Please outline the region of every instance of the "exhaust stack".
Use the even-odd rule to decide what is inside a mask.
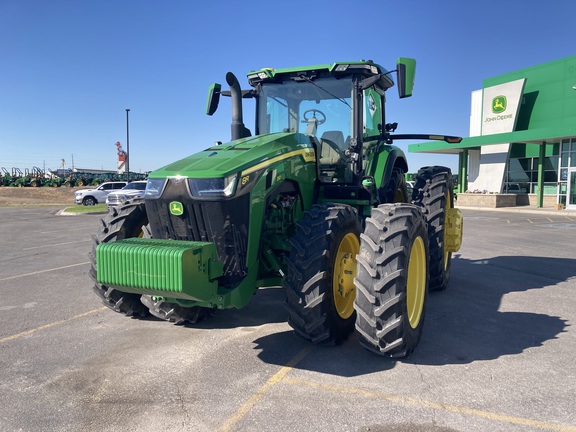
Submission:
[[[226,81],[230,87],[232,104],[232,113],[231,136],[231,140],[235,140],[241,138],[245,138],[251,136],[250,130],[246,128],[243,122],[242,101],[242,92],[238,80],[232,72],[228,72],[226,75]]]

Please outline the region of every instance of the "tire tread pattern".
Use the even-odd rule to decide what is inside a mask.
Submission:
[[[283,284],[286,289],[286,300],[285,304],[289,314],[288,322],[298,335],[314,343],[332,345],[342,343],[354,329],[355,313],[348,319],[340,318],[335,309],[332,291],[333,257],[337,249],[339,240],[347,233],[352,231],[358,236],[360,232],[360,224],[356,209],[348,205],[326,203],[314,205],[296,225],[296,230],[291,240],[292,251],[287,258],[287,270]]]
[[[421,167],[416,176],[416,183],[414,188],[413,203],[421,207],[425,215],[428,226],[428,232],[430,247],[430,291],[442,291],[446,289],[449,281],[451,262],[451,253],[447,256],[448,263],[445,263],[444,250],[444,237],[446,217],[447,195],[451,201],[449,205],[453,205],[452,177],[450,168],[441,166]]]
[[[408,321],[406,301],[406,289],[409,259],[413,242],[416,237],[421,237],[427,253],[428,243],[425,219],[419,207],[411,204],[384,204],[372,210],[372,217],[367,218],[364,232],[361,236],[360,252],[358,256],[358,270],[355,282],[357,289],[355,304],[357,313],[356,328],[360,335],[360,342],[366,349],[380,355],[395,357],[403,357],[409,355],[417,345],[421,335],[425,315],[426,301],[426,292],[421,319],[415,329],[411,327]]]
[[[92,249],[89,255],[91,266],[89,273],[94,282],[93,290],[101,299],[105,305],[116,312],[131,316],[145,317],[148,313],[148,309],[140,302],[140,295],[122,292],[113,288],[98,283],[97,278],[96,255],[96,247],[100,244],[138,236],[146,227],[148,223],[144,203],[140,201],[135,201],[119,208],[112,208],[106,216],[100,220],[100,228],[96,235],[91,236],[93,240]]]

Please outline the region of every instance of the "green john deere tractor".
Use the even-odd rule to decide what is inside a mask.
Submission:
[[[112,310],[129,315],[152,315],[176,323],[194,323],[219,309],[240,308],[246,305],[259,287],[284,285],[289,323],[298,335],[317,344],[339,344],[356,328],[364,347],[379,354],[400,357],[410,354],[420,340],[429,289],[445,290],[449,277],[451,254],[459,249],[462,237],[462,216],[453,206],[452,175],[447,167],[425,167],[418,172],[412,196],[408,196],[404,174],[409,171],[404,153],[392,144],[397,139],[436,139],[459,143],[460,137],[394,134],[397,124],[385,120],[385,92],[395,84],[391,76],[395,71],[400,98],[411,96],[415,71],[415,60],[402,57],[391,72],[370,61],[346,62],[288,69],[263,69],[247,74],[251,90],[242,90],[235,75],[227,73],[228,91],[216,83],[209,88],[207,115],[215,113],[221,96],[231,96],[232,109],[231,142],[219,143],[149,174],[144,198],[110,211],[94,239],[91,274],[96,283],[94,290]],[[243,123],[242,99],[255,99],[254,135]]]

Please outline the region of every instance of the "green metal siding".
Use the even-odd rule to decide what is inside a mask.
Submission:
[[[484,145],[507,143],[530,143],[539,145],[543,143],[558,143],[561,138],[576,136],[576,92],[573,88],[576,84],[576,55],[483,80],[483,88],[493,86],[524,78],[526,79],[516,128],[515,132],[465,138],[457,145],[438,142],[412,144],[408,146],[409,152],[428,152],[432,153],[453,152],[457,149],[478,149]]]
[[[484,80],[483,87],[485,88],[519,79],[526,78],[526,82],[516,130],[530,130],[542,128],[563,128],[576,123],[576,92],[573,88],[576,83],[576,55],[564,58]]]

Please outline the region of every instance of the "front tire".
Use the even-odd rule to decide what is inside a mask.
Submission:
[[[334,345],[339,344],[353,332],[356,313],[354,309],[355,288],[354,281],[357,267],[356,256],[359,250],[360,223],[356,211],[353,207],[326,203],[313,206],[296,225],[296,231],[291,240],[292,249],[287,261],[287,273],[283,282],[287,293],[286,306],[289,312],[288,322],[298,335],[314,343]]]
[[[358,273],[355,281],[357,290],[355,305],[357,313],[356,328],[360,335],[360,343],[367,349],[377,354],[394,357],[403,357],[409,355],[417,345],[421,336],[426,309],[428,285],[428,239],[425,220],[419,208],[410,204],[384,204],[372,210],[372,216],[367,218],[364,232],[361,236],[360,252],[358,256]]]
[[[140,300],[149,310],[150,314],[160,319],[176,324],[184,324],[186,323],[195,324],[203,320],[214,313],[215,309],[197,306],[187,307],[183,307],[176,303],[167,302],[149,295],[142,295]]]
[[[144,237],[147,229],[148,220],[144,202],[135,202],[117,209],[113,208],[101,222],[101,226],[98,232],[93,238],[93,246],[92,251],[89,255],[91,263],[90,275],[95,283],[93,290],[102,300],[105,305],[116,312],[131,316],[138,316],[145,317],[148,313],[148,309],[141,303],[140,299],[141,295],[137,294],[125,293],[97,282],[96,248],[99,244],[131,238],[140,237]]]

